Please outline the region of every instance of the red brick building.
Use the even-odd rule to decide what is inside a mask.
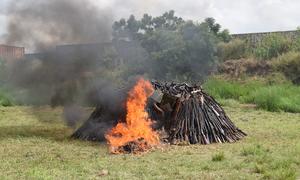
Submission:
[[[23,47],[17,47],[13,46],[3,45],[0,44],[0,57],[5,58],[15,58],[17,59],[23,57],[25,53],[25,48]]]

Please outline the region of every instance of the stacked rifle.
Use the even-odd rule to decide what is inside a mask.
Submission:
[[[176,144],[182,142],[187,142],[191,144],[195,144],[197,143],[204,144],[234,142],[246,136],[244,132],[237,128],[214,98],[205,93],[201,87],[196,85],[192,86],[185,83],[180,84],[172,83],[161,83],[154,81],[156,82],[152,82],[154,88],[163,95],[159,102],[154,102],[154,106],[160,114],[160,121],[162,121],[165,128],[169,135],[168,139],[170,143]]]

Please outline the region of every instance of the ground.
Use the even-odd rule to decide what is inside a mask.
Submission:
[[[300,114],[285,113],[281,112],[274,113],[258,110],[251,106],[234,105],[235,107],[226,106],[225,110],[238,127],[248,133],[248,137],[236,143],[230,144],[197,145],[187,146],[173,146],[161,148],[142,155],[112,155],[108,153],[108,149],[105,143],[95,143],[69,139],[72,129],[66,127],[61,119],[61,108],[53,110],[47,107],[40,108],[18,107],[0,108],[0,179],[263,179],[295,179],[300,178]]]

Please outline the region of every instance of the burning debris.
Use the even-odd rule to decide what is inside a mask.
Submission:
[[[111,153],[134,153],[146,151],[159,144],[159,138],[169,143],[174,144],[184,143],[191,144],[200,144],[223,143],[227,142],[231,143],[243,138],[246,134],[235,126],[218,103],[213,98],[203,91],[202,87],[197,85],[191,86],[184,83],[180,84],[172,83],[160,83],[155,81],[151,83],[142,79],[141,78],[129,93],[126,103],[126,115],[121,113],[117,115],[121,120],[110,121],[110,128],[115,125],[110,131],[105,134],[105,137],[109,144]],[[92,114],[90,119],[80,128],[73,135],[73,137],[92,140],[100,140],[99,136],[104,136],[96,133],[98,129],[100,131],[104,122],[108,123],[109,121],[105,121],[103,114],[107,114],[98,107]],[[94,128],[93,133],[87,129],[87,124]],[[161,136],[158,134],[166,134],[166,138]]]
[[[119,122],[111,131],[106,134],[106,138],[110,147],[110,152],[114,153],[144,151],[150,148],[154,145],[159,144],[159,137],[157,133],[151,128],[152,121],[149,119],[148,114],[145,108],[147,104],[147,100],[154,90],[150,82],[140,79],[134,87],[129,93],[126,103],[127,114],[126,115],[126,122]]]

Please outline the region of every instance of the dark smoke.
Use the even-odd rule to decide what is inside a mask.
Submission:
[[[98,8],[88,1],[80,0],[41,0],[37,1],[33,0],[13,0],[10,5],[7,12],[8,20],[8,26],[6,39],[8,44],[23,45],[29,50],[39,53],[28,54],[10,68],[9,83],[18,91],[16,97],[20,100],[22,104],[39,105],[51,104],[53,107],[60,106],[64,106],[64,111],[63,115],[68,126],[76,128],[78,122],[84,120],[83,113],[83,107],[89,106],[93,107],[98,106],[104,107],[106,112],[118,112],[124,110],[123,103],[126,97],[126,93],[130,84],[122,84],[113,81],[105,74],[120,64],[119,58],[107,59],[107,56],[112,57],[116,54],[111,42],[111,34],[112,14],[106,9]],[[70,45],[56,46],[63,44],[82,44],[80,45]]]
[[[108,10],[96,8],[91,2],[84,0],[21,0],[12,0],[9,6],[7,14],[8,17],[7,44],[22,44],[31,49],[40,51],[45,50],[57,44],[105,42],[110,40],[111,34],[111,29],[112,15]]]

